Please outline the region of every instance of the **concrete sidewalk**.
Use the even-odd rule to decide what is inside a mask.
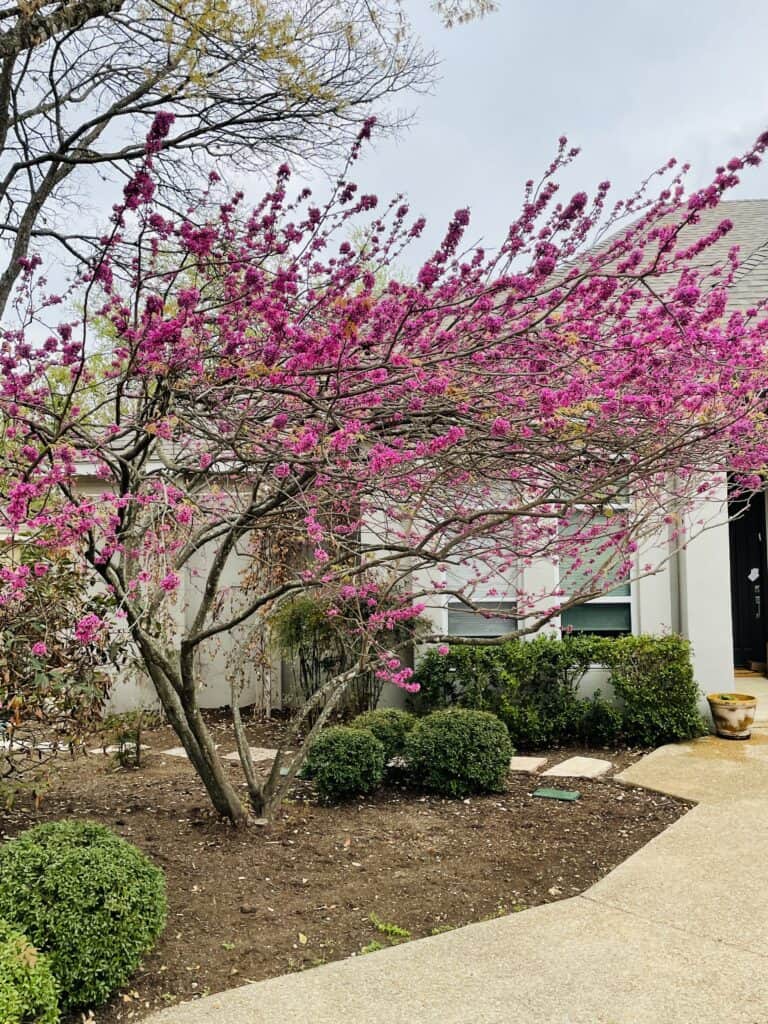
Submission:
[[[163,1011],[149,1019],[155,1024],[478,1024],[768,1024],[768,733],[760,730],[746,744],[709,738],[656,751],[623,773],[624,781],[700,801],[699,805],[583,895],[361,957],[243,987]]]

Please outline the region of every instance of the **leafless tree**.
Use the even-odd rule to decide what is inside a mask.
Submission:
[[[0,0],[0,237],[8,252],[0,267],[0,315],[5,310],[19,272],[19,263],[36,244],[59,244],[73,263],[87,259],[95,240],[88,211],[102,179],[128,174],[132,163],[141,156],[148,123],[159,110],[173,112],[176,118],[156,171],[163,201],[177,213],[194,203],[193,183],[201,180],[200,170],[215,163],[248,172],[290,157],[323,162],[345,147],[361,119],[396,94],[429,85],[435,63],[409,33],[397,0],[131,0]],[[400,124],[404,116],[390,112],[388,125]]]

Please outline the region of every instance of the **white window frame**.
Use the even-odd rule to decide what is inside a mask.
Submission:
[[[636,635],[639,609],[636,583],[631,578],[631,572],[630,577],[618,585],[628,584],[629,592],[625,595],[605,595],[583,602],[572,607],[579,607],[591,605],[620,605],[629,606],[630,626],[628,633],[616,632],[615,636],[630,635]],[[558,624],[561,635],[580,635],[582,631],[566,632],[567,628],[562,626],[562,618],[558,615]],[[562,559],[558,559],[557,567],[558,589],[563,589],[563,582],[561,576]],[[575,505],[570,508],[577,513],[583,511],[592,513],[593,509],[586,505]],[[610,506],[614,512],[619,513],[629,509],[629,504],[616,504]]]
[[[456,610],[463,611],[466,615],[474,616],[478,619],[487,621],[492,618],[503,618],[495,615],[484,616],[481,610],[476,611],[457,598],[449,598],[445,605],[446,617],[446,633],[451,636],[462,637],[470,639],[474,637],[483,637],[492,638],[507,635],[503,632],[495,633],[456,633],[451,631],[450,624],[451,605],[458,606]],[[473,602],[480,610],[486,605],[489,611],[492,607],[506,606],[503,610],[510,613],[508,617],[502,619],[510,624],[509,633],[514,633],[517,628],[517,610],[515,601],[501,601],[483,600]]]

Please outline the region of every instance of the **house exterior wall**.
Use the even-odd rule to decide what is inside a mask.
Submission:
[[[202,708],[217,708],[229,705],[232,699],[230,681],[236,672],[243,683],[238,697],[240,705],[262,704],[277,707],[280,703],[279,659],[273,657],[266,671],[253,663],[246,653],[250,626],[242,626],[202,644],[198,654],[199,701]],[[160,707],[152,682],[130,655],[120,668],[113,670],[115,678],[105,709],[105,714],[118,714],[143,708],[154,709]],[[202,590],[206,570],[213,554],[203,547],[188,562],[180,572],[180,584],[174,595],[163,603],[163,615],[170,615],[170,626],[189,624],[194,616]],[[241,573],[249,564],[245,556],[232,555],[222,576],[221,592],[229,595],[229,610],[234,610],[240,597]],[[83,496],[98,497],[104,490],[105,482],[84,472],[78,483],[78,491]],[[131,643],[126,629],[125,643],[130,652]],[[228,611],[226,606],[221,609],[222,615]]]
[[[643,545],[636,557],[636,578],[631,587],[632,634],[652,634],[679,633],[691,641],[694,676],[701,691],[700,710],[708,717],[706,694],[715,691],[733,691],[735,687],[732,644],[729,548],[726,481],[724,476],[715,491],[692,511],[685,529],[686,543],[661,536]],[[518,584],[524,593],[550,592],[557,586],[558,570],[553,561],[540,560],[521,572]],[[587,697],[599,689],[604,696],[611,696],[607,670],[595,665],[581,681],[580,694]],[[425,614],[439,632],[448,632],[447,602],[438,597],[429,604]],[[539,632],[561,636],[561,620],[555,616]],[[659,567],[652,574],[642,575],[641,566]]]
[[[637,555],[637,567],[648,564],[660,567],[653,574],[642,576],[632,584],[632,633],[660,634],[678,631],[692,642],[694,674],[702,693],[701,710],[707,712],[705,694],[716,690],[727,691],[735,689],[731,633],[730,576],[725,479],[720,489],[695,511],[688,526],[689,543],[681,548],[663,536],[645,545]],[[229,678],[238,665],[248,629],[243,627],[204,646],[199,658],[200,706],[213,709],[231,704]],[[130,666],[120,671],[109,701],[108,712],[116,713],[158,705],[152,686],[138,667]],[[280,706],[280,660],[276,657],[268,673],[259,672],[254,666],[242,663],[246,684],[240,695],[240,705],[260,704],[274,708]],[[185,569],[173,612],[177,616],[191,615],[202,585],[202,576],[209,556],[203,551]],[[529,593],[550,591],[557,586],[558,570],[552,561],[540,560],[527,567],[518,579],[519,586]],[[438,632],[448,632],[447,599],[438,592],[428,600],[425,615]],[[607,671],[596,665],[583,679],[580,692],[586,697],[598,690],[610,697]],[[383,706],[403,706],[404,692],[387,684],[380,699]],[[245,560],[232,561],[224,584],[236,589]],[[560,636],[560,620],[554,617],[542,630],[551,635]],[[431,590],[432,576],[423,573],[416,581]],[[498,600],[506,597],[502,585],[495,581]]]

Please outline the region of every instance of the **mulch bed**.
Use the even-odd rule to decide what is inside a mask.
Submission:
[[[579,789],[582,798],[572,804],[532,798],[537,778],[513,774],[505,794],[452,802],[397,787],[382,790],[375,797],[336,807],[317,806],[308,785],[302,783],[271,826],[237,831],[216,820],[208,810],[205,794],[188,763],[157,753],[178,743],[168,729],[157,729],[143,737],[152,749],[140,770],[120,769],[110,757],[94,756],[66,763],[38,811],[21,805],[0,817],[0,836],[9,837],[37,822],[73,816],[102,822],[144,850],[167,874],[170,910],[166,932],[126,990],[86,1019],[106,1024],[135,1020],[164,1005],[361,953],[369,944],[396,941],[380,923],[395,925],[416,938],[580,893],[686,812],[690,804],[611,781],[554,780],[551,784]],[[253,743],[272,746],[280,723],[269,723],[251,728]],[[594,751],[622,768],[639,754]],[[589,750],[552,751],[552,762]],[[222,749],[234,749],[230,736],[219,726]]]

